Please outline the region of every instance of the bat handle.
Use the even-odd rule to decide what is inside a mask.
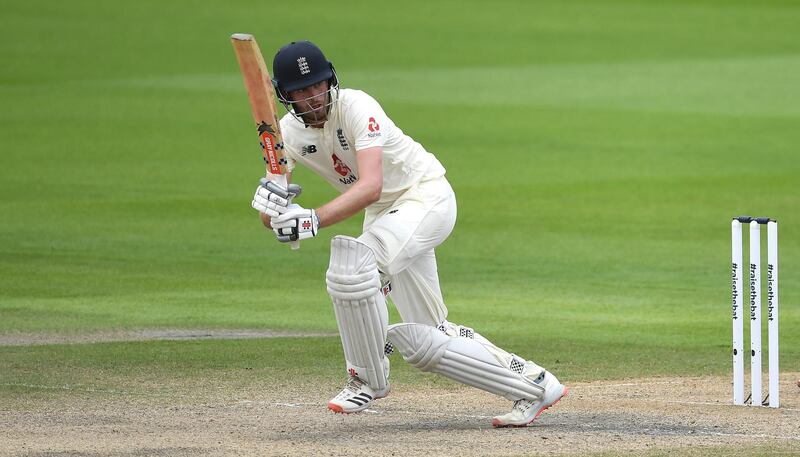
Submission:
[[[290,246],[293,251],[299,250],[300,246],[300,244],[299,240],[295,240],[290,242]],[[290,205],[291,203],[293,198],[292,194],[289,194],[288,201]]]
[[[275,175],[268,173],[266,178],[272,180],[283,187],[288,189],[288,180],[286,179],[286,175],[279,174]],[[299,250],[300,246],[299,240],[295,240],[290,242],[291,250]],[[291,195],[288,202],[291,203]]]

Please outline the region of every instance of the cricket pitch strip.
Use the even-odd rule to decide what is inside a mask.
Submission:
[[[383,455],[422,456],[445,455],[584,455],[601,453],[635,455],[755,455],[766,452],[786,455],[800,453],[800,390],[794,385],[799,373],[784,373],[780,380],[785,392],[781,409],[733,406],[730,400],[731,385],[728,377],[686,378],[659,378],[570,384],[570,395],[542,415],[532,427],[521,429],[492,429],[491,416],[506,412],[511,403],[474,389],[396,386],[394,391],[365,412],[351,415],[334,414],[326,409],[327,394],[336,393],[338,386],[269,385],[260,390],[215,385],[211,379],[206,386],[164,386],[164,390],[102,391],[65,386],[17,386],[35,392],[0,404],[0,456],[56,456],[333,455]],[[70,396],[57,395],[62,389],[74,390]]]

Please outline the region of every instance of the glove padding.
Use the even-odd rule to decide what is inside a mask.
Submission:
[[[271,220],[271,224],[278,240],[283,243],[314,237],[318,233],[319,225],[319,221],[313,209],[306,209],[296,204],[290,204],[287,211],[275,218]]]
[[[251,206],[258,211],[266,214],[271,218],[277,217],[287,211],[292,199],[301,193],[301,187],[296,184],[289,184],[288,189],[266,178],[261,178],[260,183],[256,191],[252,201]]]

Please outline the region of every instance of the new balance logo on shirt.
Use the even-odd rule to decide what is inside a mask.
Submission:
[[[308,154],[312,154],[317,152],[317,148],[316,145],[312,144],[311,145],[303,146],[301,149],[301,154],[302,156],[306,156]]]

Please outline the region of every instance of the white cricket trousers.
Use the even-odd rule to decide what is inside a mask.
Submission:
[[[442,243],[451,233],[456,221],[457,209],[454,192],[446,178],[442,176],[422,181],[402,194],[391,205],[377,208],[367,207],[363,228],[364,232],[358,239],[374,250],[379,269],[384,277],[391,281],[390,297],[404,322],[419,323],[436,326],[446,319],[447,311],[440,288],[434,248]]]

